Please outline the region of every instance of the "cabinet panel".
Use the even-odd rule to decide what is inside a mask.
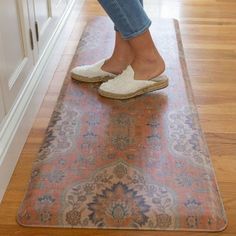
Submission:
[[[25,56],[24,52],[22,38],[22,34],[19,19],[19,15],[17,7],[17,5],[11,0],[8,4],[8,5],[12,6],[7,8],[7,11],[5,11],[5,22],[8,22],[7,27],[3,27],[2,38],[3,42],[8,42],[4,44],[4,48],[7,53],[5,53],[5,62],[6,66],[5,71],[5,75],[8,79],[9,78],[13,75],[16,68],[19,67]],[[20,43],[15,43],[15,42],[19,42]]]
[[[26,80],[30,70],[33,66],[33,62],[32,53],[30,47],[29,37],[28,18],[27,6],[26,1],[14,0],[0,0],[0,38],[1,36],[0,45],[1,54],[0,61],[1,66],[0,68],[2,77],[1,82],[3,89],[3,93],[5,104],[8,111],[21,89],[23,85]]]

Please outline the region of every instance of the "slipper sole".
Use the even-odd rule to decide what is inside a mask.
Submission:
[[[105,91],[104,91],[100,89],[98,91],[100,95],[105,97],[114,99],[118,99],[122,100],[123,99],[127,99],[135,97],[143,94],[157,90],[163,89],[167,87],[168,85],[168,79],[164,80],[159,81],[161,82],[156,82],[155,84],[145,87],[136,91],[132,93],[126,94],[116,94]]]
[[[94,77],[90,78],[92,77],[86,77],[78,75],[72,72],[71,73],[71,78],[78,81],[82,82],[91,83],[101,82],[105,82],[113,78],[114,77],[109,76],[99,77],[101,76]]]

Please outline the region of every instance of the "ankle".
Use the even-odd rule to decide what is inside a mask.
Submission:
[[[118,74],[122,73],[122,71],[126,69],[128,65],[130,65],[134,59],[134,55],[131,50],[131,52],[129,53],[120,53],[122,52],[117,53],[113,53],[111,57],[105,61],[104,66],[103,64],[102,69],[106,71],[111,73]]]
[[[162,70],[165,70],[165,63],[163,59],[160,55],[156,56],[151,56],[151,55],[148,57],[135,57],[133,61],[133,64],[141,64],[152,67],[152,66],[156,66],[164,69]]]
[[[114,58],[111,58],[107,59],[104,63],[101,68],[102,70],[115,74],[119,75],[118,74],[122,73],[123,69],[123,65],[118,62],[116,62],[112,59]]]
[[[101,68],[101,69],[114,74],[118,74],[117,75],[123,72],[123,71],[128,65],[127,59],[122,57],[115,57],[113,56],[111,57],[105,61],[105,62]]]
[[[160,75],[161,74],[165,71],[165,63],[162,57],[151,57],[147,58],[139,57],[135,57],[135,58],[131,65],[134,70],[135,74],[135,79],[140,80],[148,80],[155,77]]]
[[[134,53],[130,47],[127,47],[125,50],[124,48],[121,50],[115,50],[110,58],[111,60],[113,59],[115,61],[126,63],[127,65],[131,63],[133,60],[135,56]]]

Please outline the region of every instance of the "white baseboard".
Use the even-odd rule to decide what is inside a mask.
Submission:
[[[0,127],[0,203],[3,197],[21,152],[32,126],[36,115],[42,102],[57,65],[58,64],[67,40],[68,39],[73,27],[71,27],[75,22],[78,15],[78,12],[83,4],[84,0],[77,1],[75,0],[71,0],[71,1],[47,45],[46,48],[39,59],[24,88],[11,110],[5,118]]]

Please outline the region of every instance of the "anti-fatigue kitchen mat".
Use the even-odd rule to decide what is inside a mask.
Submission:
[[[118,229],[217,231],[223,230],[226,225],[226,219],[206,143],[199,125],[197,111],[192,98],[192,91],[190,85],[177,21],[171,20],[158,19],[152,23],[151,31],[157,45],[166,62],[166,73],[170,79],[170,84],[168,88],[127,100],[114,100],[101,97],[97,92],[99,84],[87,84],[71,80],[69,72],[66,78],[39,153],[33,165],[31,180],[23,202],[19,210],[17,219],[20,224],[25,226],[44,227],[101,228]],[[110,55],[114,44],[114,38],[113,25],[107,17],[97,17],[88,23],[80,41],[70,69],[78,65],[91,64]]]

